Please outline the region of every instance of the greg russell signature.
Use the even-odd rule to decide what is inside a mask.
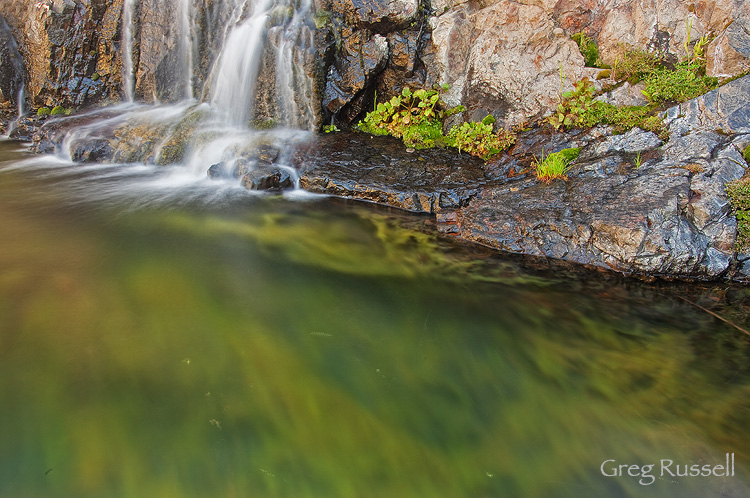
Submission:
[[[723,463],[703,464],[689,464],[677,463],[669,459],[661,459],[658,464],[635,464],[619,463],[613,459],[605,460],[601,465],[600,469],[603,476],[610,477],[628,477],[639,478],[638,482],[642,485],[649,485],[655,482],[656,477],[663,477],[667,476],[676,477],[733,477],[735,473],[735,458],[734,453],[726,453]]]

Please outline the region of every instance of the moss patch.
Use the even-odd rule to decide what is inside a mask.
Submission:
[[[730,182],[726,186],[726,192],[728,197],[737,221],[737,236],[735,248],[740,251],[744,251],[750,248],[750,177],[743,177],[743,178]]]
[[[598,47],[594,40],[583,32],[572,34],[571,39],[577,43],[580,51],[584,58],[585,66],[590,67],[601,67],[602,64],[599,58],[599,52]]]

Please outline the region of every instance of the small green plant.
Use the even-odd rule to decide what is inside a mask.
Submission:
[[[641,157],[641,152],[639,151],[636,156],[634,161],[635,165],[635,168],[638,169],[642,166]]]
[[[737,250],[742,251],[747,250],[750,246],[750,177],[744,177],[737,180],[727,183],[725,189],[737,221],[737,236],[735,246]]]
[[[100,77],[99,73],[95,72],[94,74],[93,72],[92,79],[93,81],[97,81],[101,78]]]
[[[537,179],[545,183],[549,183],[554,179],[567,179],[567,173],[570,167],[570,163],[577,158],[580,152],[580,148],[569,148],[545,156],[543,151],[541,159],[536,157],[532,166],[536,173]]]
[[[742,153],[744,159],[747,164],[750,165],[750,144],[748,144],[745,148]]]
[[[594,99],[594,88],[592,83],[585,78],[575,84],[573,91],[564,93],[562,100],[553,114],[547,118],[548,122],[557,129],[569,129],[574,127],[589,128],[601,124],[610,125],[615,133],[623,133],[635,127],[658,134],[663,138],[666,133],[662,119],[654,113],[657,108],[655,104],[644,106],[617,106]]]
[[[593,105],[594,87],[588,78],[584,78],[574,84],[574,91],[562,93],[561,97],[561,101],[558,105],[555,113],[548,118],[548,122],[558,129],[565,128],[570,128],[576,126],[587,126],[582,122]]]
[[[326,133],[332,133],[342,131],[334,124],[330,124],[332,125],[327,125],[323,126],[323,131]]]
[[[407,146],[419,149],[433,147],[439,145],[444,145],[444,136],[442,132],[443,120],[450,116],[465,110],[463,106],[448,108],[440,100],[439,90],[420,89],[413,92],[406,86],[399,95],[393,97],[388,101],[375,104],[374,110],[368,113],[363,121],[358,124],[358,130],[377,135],[390,135],[402,139]],[[441,89],[447,89],[447,85]]]
[[[601,67],[601,62],[599,58],[599,50],[597,45],[594,40],[583,32],[572,34],[571,39],[577,43],[580,51],[584,58],[585,67]]]
[[[39,117],[45,116],[49,116],[51,112],[49,108],[45,107],[42,107],[37,110],[37,116],[41,116]]]
[[[465,122],[459,125],[452,127],[448,134],[446,143],[451,146],[458,148],[459,152],[463,150],[471,154],[486,160],[508,148],[515,142],[515,134],[501,130],[497,133],[494,132],[494,126],[495,120],[492,115],[488,115],[480,122]]]

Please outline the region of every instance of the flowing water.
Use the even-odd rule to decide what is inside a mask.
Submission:
[[[728,286],[645,284],[493,255],[487,250],[458,247],[436,236],[430,219],[311,195],[263,196],[229,183],[182,181],[166,169],[146,165],[75,164],[57,157],[29,157],[17,143],[0,141],[0,496],[7,497],[397,497],[672,497],[749,496],[750,346],[746,335],[683,298],[745,328],[749,327],[750,290]],[[695,464],[721,475],[728,454],[734,454],[734,476],[661,476],[660,460],[673,460],[673,473]],[[625,463],[622,476],[607,475]]]

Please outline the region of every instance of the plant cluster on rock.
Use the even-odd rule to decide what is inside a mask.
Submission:
[[[444,122],[448,117],[465,111],[464,106],[448,107],[440,100],[440,91],[448,90],[447,85],[437,90],[419,89],[413,92],[407,87],[403,88],[401,94],[393,97],[387,101],[376,104],[375,109],[367,114],[357,127],[361,131],[377,135],[389,135],[402,139],[406,146],[417,149],[446,146],[462,150],[486,160],[511,146],[515,140],[514,135],[504,130],[494,131],[495,120],[490,114],[480,122],[466,122],[452,127],[447,134],[443,133]]]
[[[597,99],[594,84],[586,77],[576,83],[572,91],[562,93],[557,109],[547,119],[556,129],[587,128],[602,124],[611,126],[616,133],[622,133],[636,127],[665,136],[662,120],[657,114],[665,104],[680,103],[692,99],[717,87],[719,80],[705,75],[705,60],[701,59],[702,50],[699,43],[690,58],[672,66],[656,54],[638,49],[628,51],[621,59],[617,59],[611,71],[611,77],[621,83],[626,81],[632,84],[643,82],[644,88],[640,91],[649,103],[642,106],[617,106]]]

